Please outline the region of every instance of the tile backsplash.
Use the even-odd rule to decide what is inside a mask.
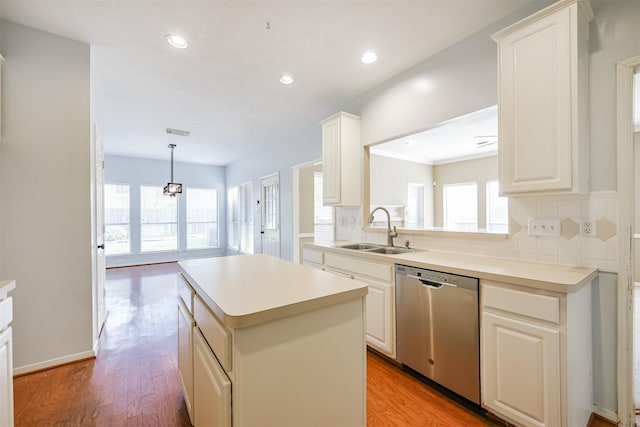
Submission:
[[[617,272],[617,193],[613,191],[603,191],[582,195],[534,196],[509,199],[510,235],[505,239],[463,238],[459,234],[452,238],[446,235],[422,234],[400,232],[395,241],[397,245],[403,245],[406,240],[410,241],[412,247],[423,249],[433,249],[554,263],[596,267],[603,271]],[[385,233],[373,232],[362,231],[362,208],[344,208],[336,208],[336,239],[385,243],[386,239]],[[552,237],[532,236],[528,235],[528,218],[552,218],[559,219],[561,223],[560,236]],[[586,218],[596,223],[593,236],[585,237],[581,232],[581,225]]]

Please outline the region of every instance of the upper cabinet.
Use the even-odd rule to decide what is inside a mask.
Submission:
[[[360,133],[360,117],[347,113],[341,112],[321,122],[322,130],[323,189],[323,204],[334,206],[361,206],[361,175],[362,149]]]
[[[587,0],[562,0],[493,35],[498,47],[499,149],[499,175],[502,195],[580,193],[588,193],[588,22],[593,19],[593,12]]]

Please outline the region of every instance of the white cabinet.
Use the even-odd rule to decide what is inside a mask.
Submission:
[[[325,271],[345,276],[364,282],[368,285],[366,320],[367,344],[384,354],[395,359],[396,355],[395,334],[395,299],[394,276],[394,264],[390,262],[380,262],[355,257],[345,256],[334,253],[324,253]]]
[[[231,382],[220,365],[200,332],[196,330],[194,337],[194,426],[206,426],[231,427]]]
[[[509,195],[547,193],[588,193],[588,23],[594,16],[587,0],[562,0],[493,35],[498,45],[499,129],[499,172],[502,194]]]
[[[313,268],[322,270],[324,262],[324,255],[322,251],[316,250],[306,246],[302,250],[302,261],[303,265],[309,266]]]
[[[360,135],[360,117],[341,112],[321,122],[322,130],[323,189],[323,201],[324,205],[341,206],[357,206],[361,205],[362,145]]]
[[[193,367],[193,423],[195,427],[306,426],[323,425],[366,426],[366,361],[364,325],[365,296],[327,306],[321,305],[302,313],[295,310],[289,315],[262,323],[258,320],[266,315],[261,311],[245,324],[233,327],[223,322],[218,314],[221,309],[194,283],[193,316],[195,324],[192,335]]]
[[[590,283],[573,294],[559,294],[543,291],[536,291],[507,284],[482,280],[481,285],[481,304],[482,402],[484,407],[498,416],[519,426],[547,427],[586,425],[591,412],[591,322],[590,318],[591,290]]]
[[[491,313],[484,313],[483,317],[485,378],[489,379],[485,385],[485,403],[497,413],[503,415],[508,414],[510,419],[520,421],[524,426],[561,426],[560,395],[559,330],[544,327]]]
[[[0,281],[0,427],[11,427],[14,425],[13,402],[13,371],[12,338],[12,328],[9,326],[13,317],[13,311],[12,298],[7,295],[9,291],[15,288],[15,281]]]
[[[193,320],[189,312],[182,301],[179,301],[178,306],[178,372],[183,392],[185,403],[191,421],[193,421],[193,357],[192,352]]]

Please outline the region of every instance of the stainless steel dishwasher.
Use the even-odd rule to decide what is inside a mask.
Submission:
[[[396,265],[396,276],[397,361],[418,372],[437,383],[475,403],[480,404],[479,326],[478,303],[478,279],[469,277],[401,265]]]

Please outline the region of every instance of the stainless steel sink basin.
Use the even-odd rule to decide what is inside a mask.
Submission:
[[[359,250],[367,250],[384,248],[380,245],[368,243],[357,243],[355,244],[349,244],[337,247],[344,249]]]
[[[367,250],[367,252],[373,253],[386,254],[401,254],[411,252],[415,252],[415,249],[396,247],[379,247],[379,248]]]

